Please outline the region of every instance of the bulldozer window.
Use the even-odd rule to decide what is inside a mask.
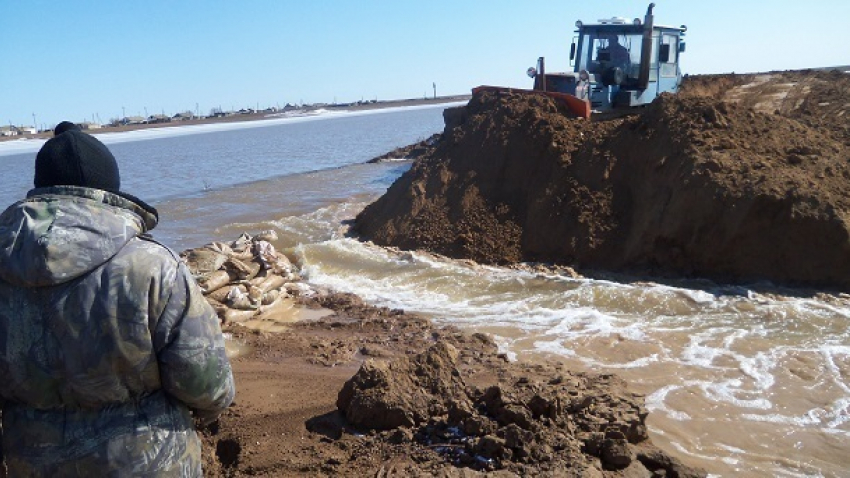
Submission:
[[[659,61],[662,62],[669,62],[670,50],[670,45],[668,44],[662,44],[660,50],[659,57]]]
[[[659,52],[660,74],[663,77],[677,77],[677,60],[679,48],[678,47],[678,36],[674,35],[665,34],[661,36],[661,42],[659,46]]]
[[[581,50],[577,58],[578,70],[585,69],[592,74],[602,74],[607,70],[613,67],[620,67],[628,78],[637,78],[639,73],[641,36],[632,34],[619,34],[604,32],[584,33],[581,43]]]

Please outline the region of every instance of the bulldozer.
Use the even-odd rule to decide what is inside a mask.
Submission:
[[[682,77],[679,61],[680,55],[685,52],[684,36],[688,28],[684,25],[678,27],[655,25],[653,11],[655,3],[650,3],[643,20],[636,18],[630,22],[622,17],[603,19],[594,24],[586,24],[579,20],[575,23],[576,33],[570,48],[570,64],[574,70],[569,72],[546,73],[544,57],[539,57],[536,67],[528,68],[527,73],[534,81],[533,90],[488,86],[479,86],[472,91],[505,91],[548,95],[564,103],[578,117],[589,118],[593,115],[609,116],[649,104],[663,92],[677,93]]]

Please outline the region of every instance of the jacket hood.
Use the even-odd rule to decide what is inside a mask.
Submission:
[[[158,219],[156,210],[138,200],[134,201],[118,194],[96,189],[71,186],[36,188],[29,192],[27,198],[12,205],[0,215],[0,279],[15,286],[38,287],[60,284],[77,278],[101,266],[116,254],[133,238],[154,228]]]

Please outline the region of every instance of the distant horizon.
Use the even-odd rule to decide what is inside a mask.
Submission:
[[[846,65],[828,66],[779,70],[753,71],[706,73],[693,74],[688,76],[709,75],[725,75],[734,74],[738,75],[757,74],[765,74],[773,72],[788,71],[823,70],[842,70],[846,73],[850,73],[850,64]],[[419,97],[388,99],[377,99],[377,103],[429,100],[449,99],[460,97],[471,96],[471,90],[467,93],[440,95],[433,97]],[[367,102],[370,100],[355,100],[348,102],[320,102],[297,104],[287,103],[282,107],[274,105],[280,111],[287,105],[298,107],[335,106],[340,107],[355,104],[359,101]],[[40,132],[53,129],[59,122],[68,121],[78,124],[88,123],[88,118],[78,122],[70,118],[58,121],[52,125],[37,126],[24,123],[11,125],[18,128],[23,128],[33,126],[38,128]],[[149,118],[153,117],[158,113],[152,113],[147,116],[141,115],[129,115],[122,117],[116,117],[120,120],[131,117],[138,117]],[[212,111],[222,107],[213,105],[207,114],[200,113],[198,117],[209,117]],[[242,109],[252,109],[249,106],[233,110],[221,109],[226,113],[238,112]],[[173,117],[180,112],[195,112],[191,110],[180,110],[170,114],[166,112],[166,116]],[[265,111],[273,106],[268,105],[264,108],[254,109],[254,111]],[[99,123],[95,121],[90,122],[103,125],[110,124],[110,120]],[[531,88],[531,84],[525,87]],[[0,123],[0,127],[6,125]],[[116,119],[115,116],[109,119]]]
[[[840,70],[850,74],[850,64],[845,65],[829,66],[787,69],[777,69],[761,71],[734,71],[713,73],[683,74],[688,76],[711,75],[727,75],[734,74],[738,75],[759,74],[765,74],[773,72],[790,71],[823,70]],[[467,93],[440,95],[433,97],[419,97],[388,99],[377,99],[377,103],[417,101],[422,100],[431,100],[448,99],[471,96],[471,91]],[[330,106],[341,107],[355,104],[359,101],[368,102],[370,100],[355,100],[348,102],[320,102],[297,104],[287,103],[282,107],[274,105],[280,112],[288,104],[299,108],[304,107]],[[78,122],[70,118],[57,121],[51,125],[45,125],[15,124],[11,126],[22,128],[33,126],[38,128],[39,132],[51,130],[61,121],[70,121],[77,124],[88,123],[88,118]],[[122,119],[132,117],[138,117],[149,118],[153,117],[158,113],[152,113],[147,116],[141,115],[127,115],[123,117],[112,117],[109,119]],[[212,111],[222,107],[213,105],[207,114],[201,113],[198,117],[209,117]],[[251,109],[250,105],[239,109],[221,109],[226,113],[238,112],[242,109]],[[195,112],[191,110],[180,110],[170,114],[166,112],[166,116],[172,117],[181,112]],[[110,121],[97,122],[91,121],[93,123],[104,125],[110,124]],[[254,111],[264,111],[272,106],[268,105],[264,108],[254,109]],[[0,124],[1,128],[7,124]],[[528,89],[532,85],[526,85]]]
[[[77,2],[73,3],[15,2],[0,6],[0,42],[7,48],[0,83],[0,124],[47,127],[64,120],[107,122],[110,118],[190,111],[206,114],[213,108],[233,109],[320,103],[345,103],[373,99],[400,99],[463,95],[481,84],[525,89],[532,85],[524,72],[542,55],[551,71],[570,71],[569,53],[576,21],[594,22],[607,17],[643,18],[649,1],[598,0],[592,4],[542,0],[523,6],[507,0],[402,2],[375,4],[343,0],[328,4],[269,0],[257,0],[247,3],[151,0],[137,3]],[[718,0],[712,3],[657,1],[654,13],[657,24],[687,25],[686,50],[682,55],[682,74],[753,73],[820,68],[848,63],[849,30],[844,23],[850,16],[850,2],[835,0],[773,1],[769,7],[732,0]],[[808,26],[829,46],[813,48]]]
[[[363,104],[373,104],[400,103],[422,101],[437,101],[444,100],[448,101],[459,98],[470,97],[472,92],[464,94],[448,95],[439,95],[435,97],[420,98],[378,99],[373,102],[369,100],[365,101],[360,100],[356,101],[340,103],[328,103],[324,102],[297,104],[288,103],[282,107],[274,106],[277,110],[271,114],[283,112],[286,106],[292,106],[297,109],[310,108],[318,108],[326,106],[337,108],[341,108]],[[61,120],[53,125],[39,126],[39,132],[52,130],[59,123],[63,121],[69,121],[76,124],[93,124],[106,125],[111,124],[111,120],[121,120],[129,118],[139,117],[147,119],[163,114],[167,117],[173,118],[180,113],[189,112],[196,114],[198,118],[211,118],[213,110],[218,110],[220,107],[212,107],[208,113],[202,113],[198,114],[193,111],[187,110],[182,110],[169,114],[168,112],[162,113],[152,113],[147,116],[141,115],[127,115],[123,117],[113,117],[108,121],[99,122],[86,119],[81,121],[76,121],[72,119]],[[254,109],[247,107],[233,110],[225,109],[219,110],[224,113],[237,114],[241,111],[250,109],[255,112],[265,112],[274,107],[268,106],[264,108]],[[25,128],[36,125],[24,124],[16,124],[12,127],[21,128]],[[176,126],[180,123],[168,123],[172,126]],[[0,124],[0,127],[8,126],[8,124]]]
[[[413,105],[403,105],[380,108],[357,110],[318,110],[322,113],[313,115],[266,118],[232,122],[216,122],[195,124],[163,123],[152,127],[122,131],[103,131],[93,130],[87,132],[107,145],[119,143],[155,139],[194,134],[204,134],[221,131],[255,128],[310,121],[388,113],[403,111],[444,107],[463,104],[463,102],[447,102]],[[0,157],[19,154],[36,153],[48,138],[36,137],[21,138],[0,140]]]

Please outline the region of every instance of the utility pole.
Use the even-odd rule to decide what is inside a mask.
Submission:
[[[434,82],[432,83],[434,94],[434,98],[435,100],[437,96],[436,93],[436,83]]]
[[[122,118],[121,118],[122,120],[126,118],[125,108],[126,107],[122,106]]]
[[[36,117],[35,113],[32,113],[33,121],[33,127],[37,129],[36,130],[38,129],[37,120],[36,122]]]
[[[144,108],[145,113],[145,117],[147,120],[148,116],[148,111],[146,105]]]

